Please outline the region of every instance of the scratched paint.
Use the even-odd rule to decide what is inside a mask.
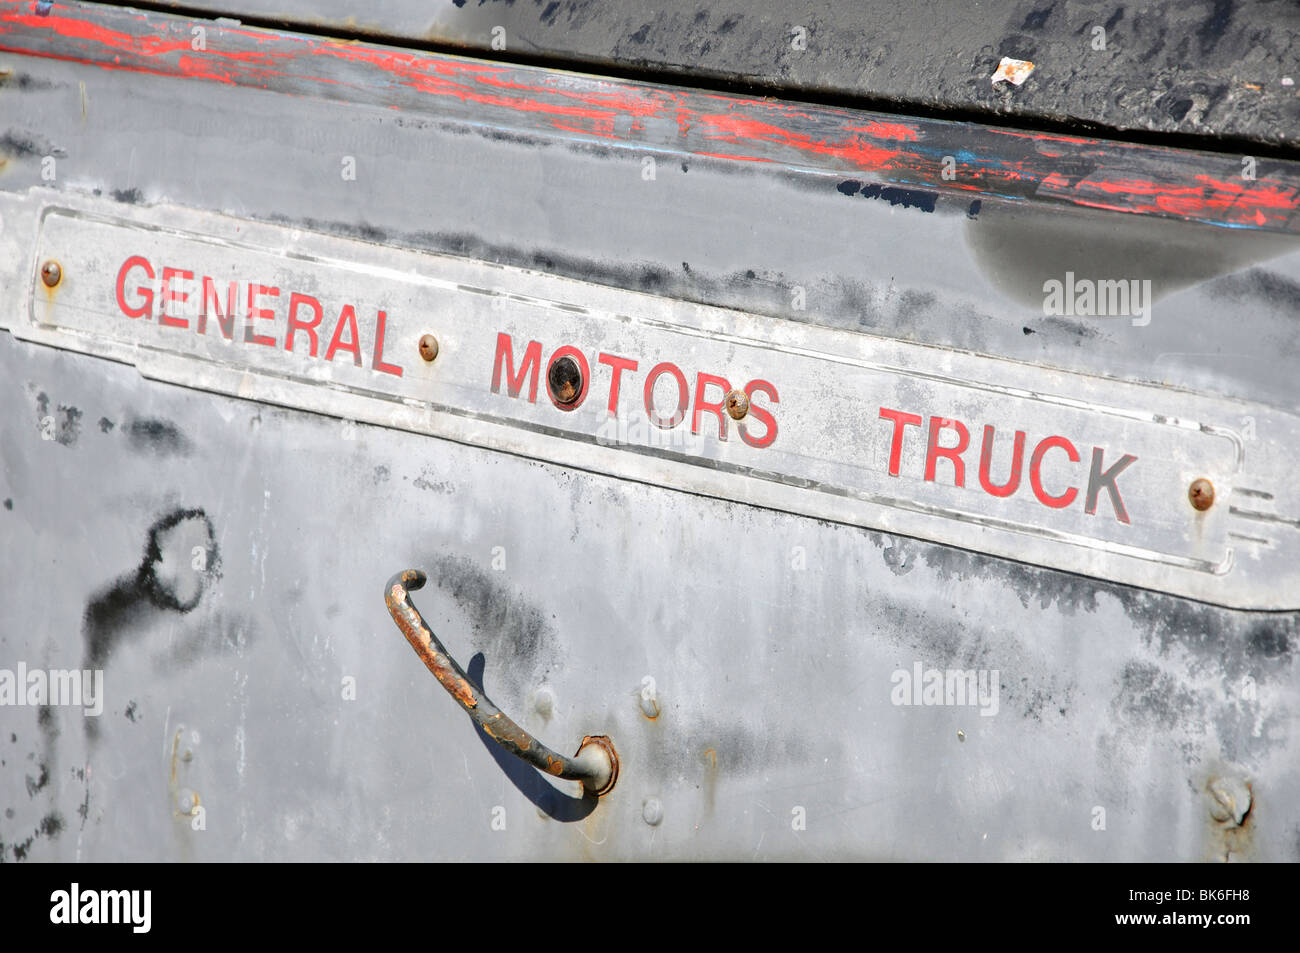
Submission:
[[[189,19],[118,9],[54,9],[38,17],[27,2],[0,0],[0,50],[161,76],[271,90],[319,99],[377,104],[397,110],[569,139],[601,140],[625,147],[780,165],[795,170],[839,176],[871,177],[886,185],[960,193],[963,208],[974,195],[1039,201],[1203,222],[1219,226],[1300,232],[1300,164],[1269,160],[1255,180],[1241,179],[1238,157],[1143,146],[1072,136],[992,128],[934,120],[915,120],[828,107],[703,92],[393,49],[376,45],[324,41],[297,34],[212,24],[206,51],[194,54]]]

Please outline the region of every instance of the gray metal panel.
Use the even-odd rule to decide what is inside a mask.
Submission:
[[[1244,771],[1256,782],[1249,858],[1296,859],[1295,618],[1231,612],[893,537],[590,475],[363,424],[347,440],[340,422],[142,380],[132,368],[13,341],[1,341],[5,526],[3,653],[49,667],[79,667],[92,636],[112,645],[104,666],[107,703],[93,740],[79,711],[1,708],[5,859],[688,858],[1212,859],[1224,856],[1223,835],[1207,814],[1206,781],[1224,770]],[[483,653],[485,686],[508,712],[555,746],[599,730],[614,737],[624,767],[617,787],[587,817],[569,824],[538,816],[543,781],[528,768],[518,789],[398,636],[382,607],[382,583],[395,564],[424,566],[436,582],[416,600],[462,662]],[[152,523],[190,507],[206,514],[220,559],[201,603],[188,613],[157,607],[135,583]],[[999,714],[983,718],[976,707],[894,707],[891,673],[924,667],[999,670]],[[196,527],[163,561],[182,569],[206,531]],[[207,829],[178,814],[185,790],[199,791]],[[644,677],[654,677],[660,718],[641,714]],[[55,410],[62,440],[41,440],[41,407]],[[652,828],[641,817],[645,798],[662,802],[663,822]],[[555,695],[549,721],[533,708],[540,687]],[[356,701],[341,700],[344,677],[356,677]],[[1105,831],[1092,830],[1094,807],[1105,808]],[[162,585],[190,584],[172,567]],[[791,828],[802,806],[807,829]]]
[[[1233,611],[903,538],[584,473],[524,458],[149,381],[129,366],[0,337],[1,666],[76,667],[105,649],[105,714],[0,707],[0,835],[6,859],[691,858],[1219,859],[1300,857],[1295,615]],[[644,182],[640,154],[407,118],[378,106],[351,106],[5,55],[14,77],[0,91],[8,159],[0,185],[13,194],[41,185],[41,158],[57,158],[49,195],[101,192],[126,204],[168,202],[421,250],[446,251],[800,321],[961,348],[1094,374],[1163,382],[1294,410],[1298,258],[1292,240],[1098,214],[1049,214],[988,200],[977,216],[941,201],[932,213],[854,194],[786,172],[683,157]],[[384,579],[406,565],[427,569],[435,583],[415,599],[462,664],[481,651],[485,686],[502,707],[556,748],[598,731],[614,737],[624,766],[617,788],[589,813],[549,798],[537,774],[502,767],[408,649],[381,605]],[[1163,290],[1149,327],[1045,317],[1031,291],[1070,261],[1114,268],[1140,253]],[[914,667],[999,671],[999,708],[894,705],[895,675]],[[1214,822],[1207,787],[1214,777],[1251,780],[1255,796],[1244,828]],[[32,254],[32,237],[4,230],[5,256]],[[645,678],[653,678],[660,717],[644,717]],[[358,180],[339,178],[340,156],[357,158]],[[7,309],[27,300],[26,285],[2,290]],[[541,687],[555,696],[549,720],[535,706]],[[807,310],[791,310],[794,285],[808,290]],[[646,823],[648,798],[660,801],[660,824]],[[197,791],[205,829],[190,814]]]

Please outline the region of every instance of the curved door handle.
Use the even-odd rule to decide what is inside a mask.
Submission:
[[[395,622],[419,657],[447,691],[488,735],[505,749],[548,775],[581,782],[586,795],[600,797],[612,789],[617,779],[619,762],[613,744],[607,736],[586,736],[573,758],[563,757],[545,746],[498,709],[487,696],[472,685],[463,671],[429,628],[412,602],[409,593],[424,586],[428,576],[419,570],[407,570],[393,576],[386,585],[385,596],[387,606]]]

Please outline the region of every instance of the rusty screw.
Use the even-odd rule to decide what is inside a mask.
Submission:
[[[1213,504],[1215,497],[1214,485],[1208,479],[1198,478],[1191,483],[1188,493],[1188,497],[1191,504],[1198,511],[1208,510]]]
[[[423,334],[419,340],[418,344],[418,348],[420,355],[425,362],[433,362],[438,355],[439,351],[439,345],[435,336],[431,334]]]
[[[60,283],[62,275],[61,267],[57,261],[53,260],[48,260],[41,266],[41,277],[44,284],[49,288],[53,288]]]
[[[748,413],[750,404],[748,395],[743,391],[734,388],[725,395],[725,405],[730,418],[741,421]]]

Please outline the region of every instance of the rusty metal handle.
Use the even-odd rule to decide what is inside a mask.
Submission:
[[[612,743],[607,736],[585,736],[574,758],[568,758],[553,752],[499,710],[483,692],[477,690],[427,625],[411,600],[409,592],[422,588],[427,580],[426,574],[418,570],[407,570],[393,576],[386,585],[385,598],[390,614],[416,653],[442,685],[489,737],[511,753],[547,774],[564,779],[581,781],[586,795],[600,797],[612,789],[618,777],[618,758]]]

